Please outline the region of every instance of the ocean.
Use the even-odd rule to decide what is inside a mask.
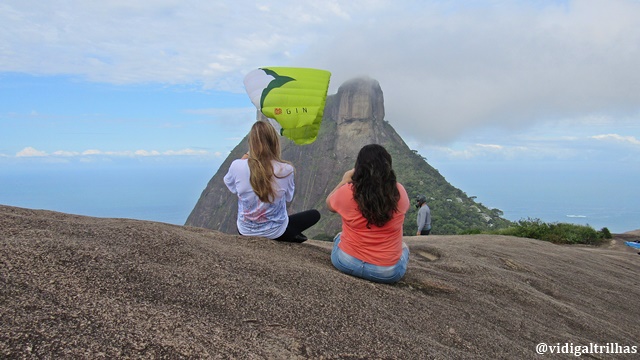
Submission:
[[[179,225],[183,225],[209,180],[218,168],[202,164],[164,166],[158,165],[91,167],[56,168],[51,166],[34,168],[26,168],[9,171],[5,168],[0,173],[0,204],[35,209],[42,209],[95,217],[126,218],[155,221]]]
[[[220,164],[188,163],[184,164],[137,164],[101,166],[79,165],[66,167],[57,165],[22,167],[0,166],[0,204],[35,209],[43,209],[97,217],[141,219],[183,225],[209,180],[215,173]],[[613,234],[640,229],[640,187],[636,184],[640,171],[636,169],[616,170],[599,167],[581,167],[577,165],[556,167],[520,168],[514,165],[507,167],[500,163],[471,164],[466,163],[443,163],[434,165],[449,182],[488,207],[502,210],[505,218],[515,221],[530,218],[550,222],[564,222],[591,226],[598,230],[606,226]]]
[[[597,230],[606,227],[613,233],[620,233],[640,229],[640,187],[636,184],[640,176],[640,169],[630,166],[620,166],[620,164],[571,162],[563,163],[544,163],[520,165],[511,162],[508,166],[501,162],[472,163],[468,162],[443,162],[435,165],[443,176],[452,184],[488,207],[502,210],[505,218],[514,221],[525,219],[539,219],[548,223],[569,223],[590,226]]]

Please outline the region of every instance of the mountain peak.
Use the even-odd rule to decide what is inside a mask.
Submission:
[[[432,234],[454,234],[461,230],[501,226],[510,222],[502,218],[499,209],[490,210],[447,182],[441,174],[427,163],[425,158],[410,149],[389,123],[384,120],[385,114],[383,93],[378,81],[367,77],[360,77],[348,81],[341,85],[337,93],[327,97],[323,120],[317,140],[309,145],[299,146],[282,137],[282,157],[296,167],[295,179],[297,192],[288,208],[293,213],[314,208],[319,210],[322,216],[320,222],[306,232],[307,236],[317,239],[329,240],[342,228],[339,216],[328,211],[325,204],[325,199],[347,170],[353,168],[359,150],[365,145],[373,143],[383,145],[391,155],[398,181],[403,184],[411,198],[423,193],[430,199],[428,203],[432,210]],[[232,161],[242,156],[248,148],[248,140],[246,136],[231,153],[208,184],[187,220],[186,225],[215,229],[232,234],[237,233],[236,224],[237,198],[227,190],[222,180]],[[416,234],[416,209],[412,208],[407,214],[404,226],[405,235]]]
[[[360,77],[349,80],[340,86],[336,95],[337,99],[337,105],[328,109],[331,117],[336,120],[339,125],[343,123],[358,120],[364,120],[383,121],[385,114],[383,92],[377,80],[367,77]]]

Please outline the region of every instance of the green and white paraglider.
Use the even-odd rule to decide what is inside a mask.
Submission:
[[[254,70],[247,74],[244,79],[245,88],[252,102],[261,113],[268,118],[277,122],[281,134],[299,145],[310,144],[316,140],[322,120],[331,73],[325,70],[306,68],[280,67],[266,67]]]

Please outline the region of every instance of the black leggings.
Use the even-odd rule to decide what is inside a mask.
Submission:
[[[301,242],[295,237],[303,234],[301,233],[317,223],[320,218],[320,214],[318,210],[312,209],[294,214],[289,216],[289,222],[287,227],[284,233],[279,237],[273,240],[291,242]]]

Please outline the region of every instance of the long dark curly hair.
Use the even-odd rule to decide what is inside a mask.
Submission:
[[[367,219],[367,227],[369,228],[371,224],[381,227],[389,221],[397,209],[400,194],[397,188],[396,175],[392,168],[392,159],[390,155],[383,146],[376,144],[371,144],[363,147],[358,154],[352,179],[354,194],[354,198],[362,215]]]

